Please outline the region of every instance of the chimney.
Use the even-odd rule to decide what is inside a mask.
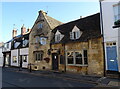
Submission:
[[[47,15],[47,13],[41,10],[39,12],[40,16],[41,14],[41,13],[45,15]]]
[[[27,32],[28,34],[31,30],[29,27],[27,30]]]
[[[80,20],[82,17],[83,16],[80,16]]]
[[[17,34],[17,30],[15,29],[13,29],[12,36],[13,39]]]
[[[24,23],[23,26],[21,28],[21,35],[27,34],[26,33],[26,28],[24,27]]]

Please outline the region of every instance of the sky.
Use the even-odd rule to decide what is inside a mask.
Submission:
[[[32,27],[34,23],[37,18],[38,14],[38,11],[42,10],[49,13],[47,15],[52,17],[64,23],[75,20],[80,18],[80,16],[87,16],[100,12],[99,6],[99,2],[95,1],[97,2],[0,2],[0,6],[1,10],[0,11],[1,15],[0,18],[2,22],[0,24],[1,24],[0,29],[0,42],[6,42],[12,39],[12,32],[13,28],[16,28],[18,32],[17,31],[17,35],[19,35],[21,30],[22,25],[24,24],[26,28],[32,28]]]

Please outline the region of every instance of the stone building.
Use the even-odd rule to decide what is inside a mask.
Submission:
[[[51,47],[50,52],[52,61],[52,65],[51,65],[53,70],[63,71],[70,72],[78,73],[82,74],[97,75],[103,75],[104,71],[104,67],[103,52],[103,48],[101,32],[100,25],[100,14],[99,13],[83,18],[73,21],[63,24],[58,26],[53,30],[52,31],[54,35],[50,45]]]
[[[32,69],[36,70],[40,69],[38,70],[45,69],[51,69],[51,58],[49,53],[50,45],[50,41],[52,36],[51,32],[53,28],[54,29],[57,26],[61,24],[62,24],[62,23],[51,17],[47,15],[47,13],[43,11],[39,11],[39,14],[31,30],[31,32],[29,38],[30,38],[29,41],[29,63],[32,63]]]

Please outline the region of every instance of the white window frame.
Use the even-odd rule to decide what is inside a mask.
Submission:
[[[83,49],[84,50],[71,51],[66,51],[66,65],[79,66],[88,66],[88,55],[87,58],[87,64],[84,63],[84,53],[83,55],[84,51],[85,50],[87,50],[87,56],[88,54],[88,50],[87,49]],[[82,53],[82,64],[76,64],[75,52],[79,52]],[[73,52],[73,64],[68,64],[67,53],[69,52]]]
[[[40,37],[40,44],[45,45],[46,45],[46,40],[48,40],[44,37]],[[43,40],[44,40],[44,41],[43,42]]]
[[[75,40],[80,38],[82,34],[82,30],[81,32],[80,29],[75,25],[73,29],[72,28],[72,32],[70,32],[70,38],[71,40]]]
[[[56,34],[55,35],[55,42],[60,42],[64,36],[65,35],[63,35],[57,30]]]
[[[13,56],[12,64],[13,63],[17,63],[17,56]],[[14,58],[15,58],[15,59],[14,60]],[[15,62],[15,60],[16,60],[16,61]]]
[[[120,11],[119,13],[120,7],[120,3],[116,4],[118,5],[113,5],[114,18],[114,22],[118,20],[120,20]]]
[[[22,60],[25,63],[28,61],[27,58],[29,57],[27,55],[21,55],[22,56]],[[25,62],[24,60],[26,60]],[[25,57],[23,58],[23,57]],[[24,58],[26,58],[24,59]]]

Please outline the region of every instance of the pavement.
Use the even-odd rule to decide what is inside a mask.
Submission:
[[[23,73],[27,73],[38,76],[44,76],[49,77],[60,78],[70,80],[81,82],[90,83],[95,84],[99,87],[102,87],[100,86],[105,87],[116,87],[120,88],[120,78],[116,78],[102,77],[98,76],[86,75],[82,75],[73,73],[61,72],[55,71],[41,70],[34,71],[30,72],[29,69],[23,69],[19,70],[19,68],[10,67],[6,67],[2,69],[9,71],[13,71]]]

